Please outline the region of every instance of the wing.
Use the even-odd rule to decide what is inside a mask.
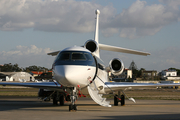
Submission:
[[[150,53],[139,51],[134,50],[130,49],[124,48],[113,46],[101,44],[99,44],[99,48],[102,50],[105,50],[119,52],[126,53],[140,55],[144,55],[145,56],[150,55]]]
[[[59,83],[55,82],[41,82],[35,83],[37,82],[27,83],[23,83],[9,82],[0,82],[0,85],[3,85],[4,87],[4,85],[17,86],[32,87],[36,88],[49,89],[62,89],[61,85]]]
[[[138,83],[124,82],[106,82],[105,85],[105,91],[109,92],[113,90],[114,91],[124,90],[130,88],[142,88],[155,87],[159,87],[174,86],[180,86],[180,83]]]
[[[61,51],[54,51],[56,52],[47,53],[47,55],[57,56],[56,55]]]

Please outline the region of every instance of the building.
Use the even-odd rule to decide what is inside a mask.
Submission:
[[[10,81],[23,82],[30,81],[34,81],[34,77],[30,74],[26,72],[0,72],[0,77],[1,81]]]
[[[145,80],[154,80],[158,78],[156,78],[157,76],[157,71],[154,70],[148,71],[143,70],[141,74],[142,75],[142,79]]]
[[[163,70],[160,75],[161,75],[161,79],[166,80],[164,79],[168,79],[168,77],[172,78],[175,77],[176,79],[177,75],[177,71],[175,70]]]
[[[127,69],[125,68],[122,74],[119,75],[114,77],[112,80],[114,81],[121,82],[126,82],[124,81],[132,82],[132,70]]]
[[[126,69],[125,68],[122,74],[117,77],[120,78],[124,78],[125,79],[132,78],[132,70]]]
[[[43,74],[43,72],[35,71],[31,71],[30,74],[35,77],[37,76],[41,76],[39,75]]]
[[[52,71],[48,71],[48,72],[43,73],[40,75],[35,77],[36,80],[41,80],[39,81],[44,80],[52,80],[53,76],[52,75]]]

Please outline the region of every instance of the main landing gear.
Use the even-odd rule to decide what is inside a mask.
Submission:
[[[60,104],[62,107],[64,104],[64,94],[62,92],[62,94],[58,92],[55,92],[53,96],[53,105],[58,105],[58,100]]]
[[[72,88],[71,89],[71,96],[70,94],[71,104],[69,106],[69,111],[77,111],[77,104],[76,106],[75,102],[77,99],[78,98],[77,93],[76,87]]]
[[[118,102],[120,102],[122,107],[123,106],[125,105],[125,95],[127,99],[135,103],[136,103],[135,99],[133,98],[129,98],[124,92],[123,90],[122,93],[124,94],[120,95],[120,91],[118,91],[118,95],[115,95],[114,98],[114,106],[118,106]]]
[[[124,106],[125,104],[125,96],[124,95],[120,95],[120,91],[118,91],[118,95],[115,95],[114,98],[114,106],[118,106],[118,102],[122,103],[121,104],[121,106]]]

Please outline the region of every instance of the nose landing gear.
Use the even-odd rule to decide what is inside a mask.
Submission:
[[[69,111],[77,111],[77,105],[75,104],[75,100],[76,101],[78,97],[76,87],[72,88],[71,89],[71,96],[70,94],[71,104],[69,106]]]

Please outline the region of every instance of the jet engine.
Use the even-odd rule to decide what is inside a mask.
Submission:
[[[92,40],[89,40],[85,42],[84,47],[93,53],[93,52],[97,51],[98,47],[98,45],[96,41]]]
[[[114,58],[114,59],[110,61],[109,66],[110,70],[113,75],[119,75],[123,72],[124,68],[124,64],[123,63],[120,59],[116,58]]]

